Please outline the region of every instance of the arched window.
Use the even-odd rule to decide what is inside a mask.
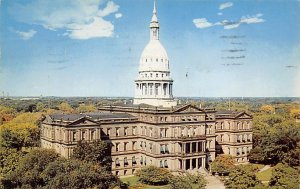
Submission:
[[[121,166],[120,165],[119,158],[116,158],[115,161],[116,168],[117,167]]]
[[[128,161],[126,156],[124,159],[124,167],[128,166]]]
[[[163,168],[165,166],[163,164],[163,160],[160,160],[160,167]]]
[[[166,159],[164,162],[164,167],[167,168],[168,168],[168,164]]]

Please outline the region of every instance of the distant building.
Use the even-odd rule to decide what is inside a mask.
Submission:
[[[237,163],[247,162],[247,155],[252,147],[252,117],[244,112],[217,112],[213,109],[200,108],[189,104],[180,105],[174,100],[172,92],[173,81],[170,76],[169,60],[165,50],[159,41],[159,27],[154,4],[153,15],[150,26],[150,41],[142,53],[138,78],[135,82],[135,95],[133,104],[125,104],[121,106],[103,106],[98,108],[99,112],[83,114],[56,114],[45,116],[41,124],[41,147],[53,149],[65,157],[70,157],[77,142],[82,140],[86,141],[103,140],[112,144],[112,172],[117,175],[125,176],[134,174],[137,169],[147,165],[153,165],[170,169],[173,173],[203,171],[209,167],[209,163],[215,159],[216,152],[229,154],[235,157]]]

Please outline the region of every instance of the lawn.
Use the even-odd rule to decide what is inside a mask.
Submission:
[[[264,181],[269,181],[271,177],[272,173],[272,169],[274,169],[272,167],[262,172],[260,172],[256,173],[256,177],[257,176],[259,180]]]
[[[131,177],[127,177],[121,178],[121,181],[125,183],[129,184],[129,188],[135,186],[143,186],[140,188],[147,189],[166,189],[168,185],[160,186],[154,186],[142,184],[138,182],[138,177],[134,176],[129,176]]]

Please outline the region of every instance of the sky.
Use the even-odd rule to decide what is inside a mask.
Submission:
[[[152,16],[153,0],[0,0],[0,92],[12,96],[109,96],[116,97],[120,96],[134,97],[134,81],[137,77],[140,56],[149,39],[149,24]],[[300,0],[238,0],[234,1],[218,0],[157,0],[156,5],[158,18],[160,26],[160,40],[167,52],[170,60],[171,75],[174,80],[174,89],[173,93],[175,97],[300,97]]]

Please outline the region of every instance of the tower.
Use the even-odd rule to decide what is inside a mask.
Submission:
[[[150,24],[150,40],[144,49],[140,58],[140,62],[138,78],[135,81],[135,91],[134,104],[147,104],[155,106],[160,106],[167,107],[176,106],[177,104],[173,97],[173,81],[170,75],[169,60],[167,53],[165,49],[159,40],[159,23],[157,18],[156,5],[154,0],[154,5],[152,18]]]

